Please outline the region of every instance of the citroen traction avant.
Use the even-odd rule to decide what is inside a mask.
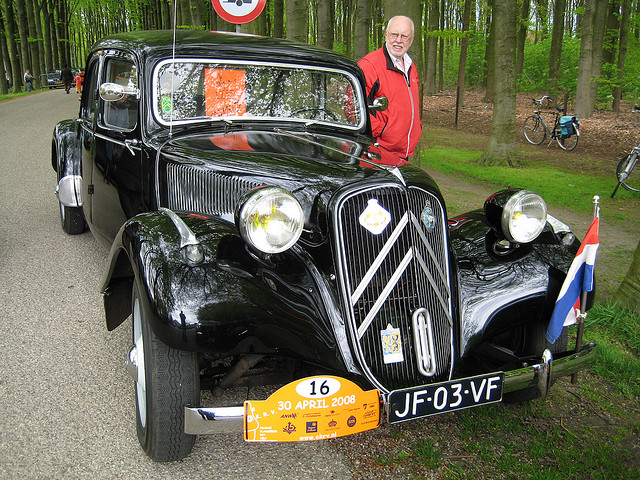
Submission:
[[[52,156],[62,227],[69,235],[89,230],[110,249],[103,287],[106,327],[111,331],[132,317],[132,348],[122,354],[136,387],[137,436],[144,451],[156,461],[174,461],[188,456],[198,434],[235,430],[249,441],[299,441],[330,438],[375,428],[382,422],[398,422],[499,401],[508,396],[525,399],[545,394],[554,379],[584,369],[594,357],[595,344],[568,350],[566,332],[551,346],[544,337],[556,297],[579,244],[568,226],[548,214],[542,197],[526,189],[497,191],[477,210],[449,219],[438,185],[422,169],[381,149],[372,140],[368,115],[387,106],[386,98],[366,99],[362,72],[352,60],[326,50],[282,40],[243,35],[182,30],[173,32],[131,32],[102,39],[89,53],[78,118],[58,123],[53,134]],[[248,397],[226,402],[226,393],[240,385]],[[272,385],[258,399],[258,385]]]

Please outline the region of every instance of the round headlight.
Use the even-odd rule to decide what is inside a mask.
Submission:
[[[238,216],[238,226],[241,234],[245,241],[258,250],[265,253],[278,253],[286,250],[296,243],[300,236],[304,225],[304,215],[301,205],[293,195],[285,190],[274,187],[264,187],[251,193],[241,207]]]
[[[502,214],[502,219],[501,223],[503,232],[509,241],[517,243],[527,243],[531,242],[537,238],[543,230],[546,224],[547,211],[546,204],[542,198],[537,194],[531,191],[525,190],[520,190],[508,199],[504,207]]]

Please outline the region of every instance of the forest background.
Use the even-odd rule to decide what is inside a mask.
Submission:
[[[336,50],[357,59],[383,44],[384,24],[393,14],[406,14],[416,21],[416,34],[411,54],[418,67],[425,95],[460,86],[460,106],[465,88],[484,90],[487,101],[493,100],[496,93],[496,51],[500,49],[495,40],[507,33],[508,55],[513,62],[517,90],[521,92],[546,92],[575,103],[576,114],[589,117],[597,107],[606,106],[618,111],[622,97],[634,103],[640,102],[640,0],[268,0],[265,11],[258,19],[239,28],[244,32],[291,39]],[[219,18],[208,0],[125,0],[3,0],[0,21],[0,61],[15,92],[23,90],[23,74],[28,67],[36,79],[35,89],[45,80],[46,71],[67,66],[81,68],[87,53],[95,41],[108,34],[141,29],[167,29],[173,27],[174,15],[179,28],[235,31],[236,27]],[[6,93],[6,85],[1,81],[0,93]]]
[[[522,166],[516,147],[516,91],[533,95],[550,94],[562,106],[571,108],[581,120],[591,117],[597,109],[620,110],[640,103],[640,0],[267,0],[265,10],[255,21],[240,26],[227,23],[217,15],[210,0],[2,0],[0,19],[0,62],[8,80],[0,83],[0,94],[23,91],[23,73],[30,68],[37,90],[46,80],[46,71],[67,66],[81,69],[92,45],[102,37],[114,33],[144,29],[192,28],[211,30],[236,31],[290,39],[338,51],[357,60],[383,44],[385,24],[393,15],[404,14],[415,20],[415,37],[410,53],[419,71],[423,100],[438,92],[454,89],[456,93],[455,127],[463,107],[466,90],[483,91],[483,100],[493,105],[490,138],[479,162],[486,166],[495,165]],[[640,292],[640,242],[630,269],[634,292]]]

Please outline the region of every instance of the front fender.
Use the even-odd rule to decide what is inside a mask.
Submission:
[[[154,212],[133,217],[122,227],[112,246],[103,290],[107,327],[111,331],[125,320],[131,312],[131,285],[136,280],[142,294],[141,302],[154,333],[167,345],[182,350],[209,352],[222,356],[246,353],[276,353],[302,358],[329,368],[344,370],[345,362],[340,352],[344,352],[345,339],[336,338],[335,325],[340,321],[337,306],[328,286],[322,284],[322,277],[311,272],[301,250],[292,250],[273,256],[270,262],[261,260],[249,253],[233,224],[213,219],[205,220],[182,216],[203,247],[205,259],[201,265],[190,265],[181,254],[179,235],[172,221],[164,214]]]
[[[577,239],[565,245],[549,224],[534,243],[513,248],[500,244],[501,236],[493,230],[482,211],[478,210],[451,220],[450,225],[451,242],[457,261],[460,287],[461,337],[460,351],[463,356],[479,343],[491,332],[529,322],[548,322],[552,310],[560,288],[579,245]]]
[[[61,203],[66,206],[73,207],[77,207],[82,206],[83,202],[82,189],[82,150],[79,138],[79,125],[77,121],[73,120],[67,120],[58,123],[54,129],[52,143],[52,155],[51,159],[53,168],[57,173],[58,183],[56,187],[56,193]]]

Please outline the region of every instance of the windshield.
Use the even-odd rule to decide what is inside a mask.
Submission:
[[[331,124],[358,130],[365,124],[363,97],[355,77],[344,71],[283,64],[245,63],[225,61],[176,59],[163,61],[156,66],[154,73],[154,115],[162,125],[172,125],[209,120],[221,120],[232,121],[236,119],[281,120]]]

